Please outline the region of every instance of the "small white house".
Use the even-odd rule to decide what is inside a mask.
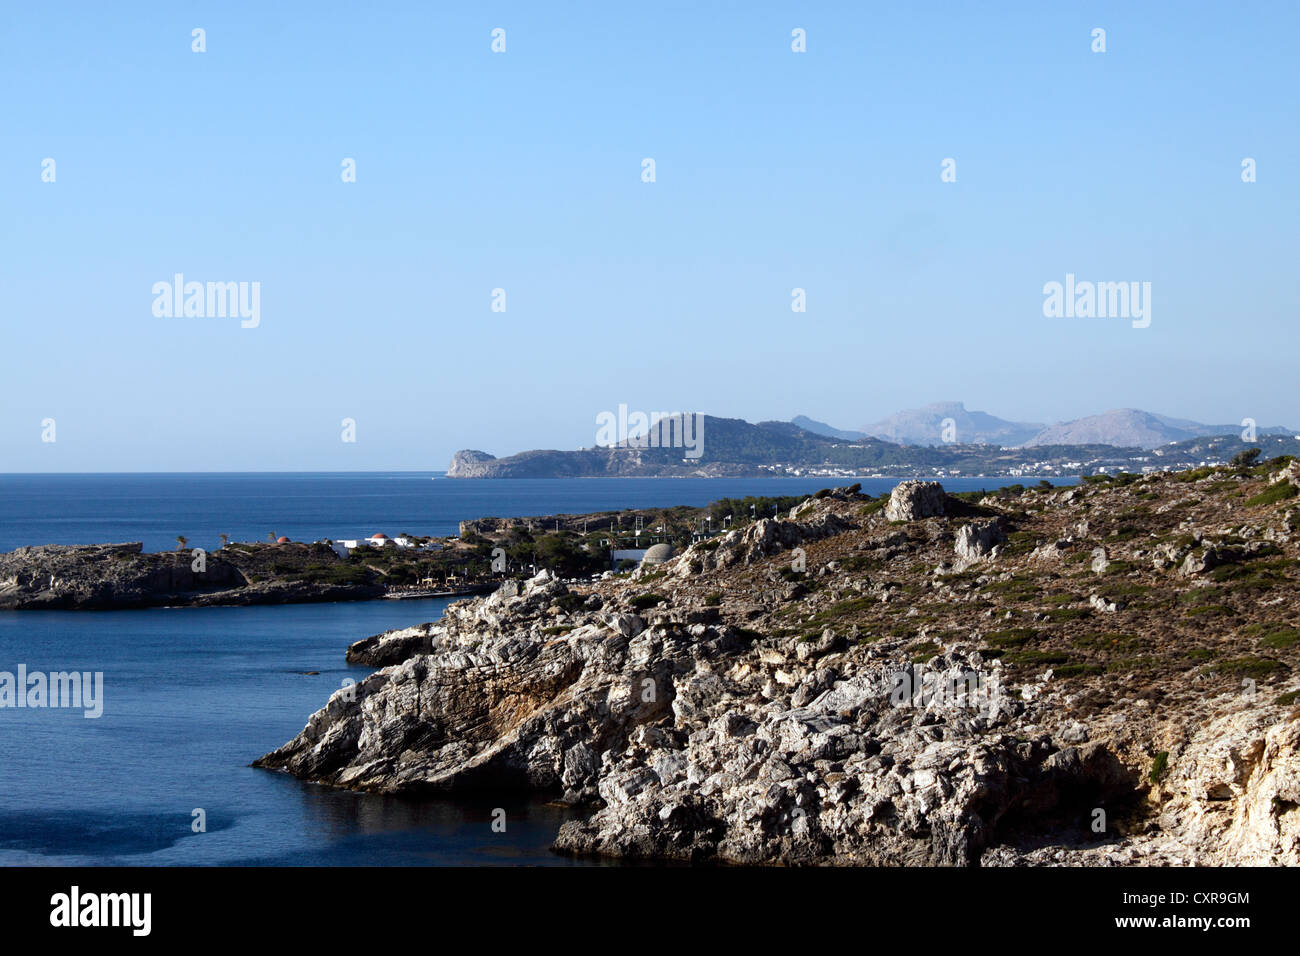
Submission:
[[[375,533],[364,539],[340,539],[333,542],[333,550],[342,557],[346,557],[357,548],[366,546],[380,548],[391,546],[407,549],[417,547],[416,541],[404,536],[389,538],[385,533]]]

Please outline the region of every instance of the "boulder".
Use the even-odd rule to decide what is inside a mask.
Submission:
[[[886,518],[891,521],[911,521],[932,516],[940,516],[944,514],[946,495],[942,485],[937,481],[903,481],[894,488],[884,510]]]
[[[1296,459],[1287,464],[1287,466],[1281,469],[1270,477],[1270,484],[1288,481],[1296,487],[1300,487],[1300,459]]]
[[[1183,576],[1193,576],[1205,573],[1217,567],[1222,563],[1218,551],[1212,546],[1206,546],[1199,551],[1193,551],[1187,554],[1178,572]]]
[[[1103,613],[1115,613],[1124,608],[1124,604],[1120,602],[1112,602],[1097,594],[1092,594],[1089,599],[1090,606],[1094,609]]]
[[[954,548],[960,566],[965,566],[995,555],[996,548],[1006,540],[998,518],[967,524],[958,530]]]

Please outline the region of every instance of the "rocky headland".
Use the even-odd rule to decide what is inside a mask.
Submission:
[[[144,552],[140,542],[112,544],[31,546],[0,554],[0,610],[84,609],[91,610],[186,606],[274,604],[367,599],[382,596],[386,589],[369,575],[346,566],[326,544],[235,545],[197,556],[190,551]]]
[[[1300,437],[1283,428],[1264,429],[1249,443],[1233,427],[1209,436],[1177,431],[1162,425],[1179,421],[1132,411],[1137,423],[1119,412],[1044,430],[1024,446],[1013,444],[1030,437],[1014,423],[992,428],[999,420],[945,405],[919,410],[924,428],[911,415],[880,431],[888,440],[874,434],[846,433],[803,417],[794,422],[751,422],[703,415],[697,429],[698,445],[686,450],[666,440],[685,431],[660,424],[657,432],[613,444],[573,450],[530,450],[499,458],[478,449],[456,451],[447,469],[447,478],[686,477],[789,476],[939,478],[957,476],[1048,478],[1123,471],[1175,470],[1225,463],[1252,448],[1262,448],[1269,456],[1300,455]],[[943,423],[961,420],[953,435]],[[1181,435],[1180,440],[1161,440],[1165,435]]]
[[[1150,865],[1300,863],[1300,463],[1279,462],[1092,480],[1073,488],[1018,489],[981,496],[948,494],[935,482],[906,482],[876,500],[848,488],[818,493],[781,514],[697,543],[662,566],[569,586],[545,573],[449,608],[441,620],[359,641],[348,657],[382,669],[333,695],[297,737],[255,763],[327,785],[414,796],[450,791],[536,790],[585,809],[587,818],[565,824],[554,845],[562,853],[753,864]]]

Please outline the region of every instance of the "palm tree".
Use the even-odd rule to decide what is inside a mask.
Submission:
[[[176,538],[179,546],[179,550],[184,551],[188,542],[188,540],[185,536],[179,535]]]
[[[277,538],[276,532],[272,531],[268,533],[268,538],[271,542],[275,542]]]
[[[219,535],[222,542],[222,546],[223,550],[227,545],[229,540],[229,535],[223,533]]]

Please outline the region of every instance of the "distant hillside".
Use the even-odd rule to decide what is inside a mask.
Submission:
[[[815,420],[802,415],[797,415],[791,420],[791,424],[817,435],[851,441],[855,441],[868,437],[864,432],[841,429],[836,428],[826,423]]]
[[[916,409],[904,410],[863,428],[865,434],[893,442],[916,445],[934,445],[945,444],[944,427],[946,420],[951,420],[955,436],[947,440],[963,443],[984,443],[1009,446],[1018,446],[1026,443],[1043,429],[1043,423],[1027,423],[1005,420],[981,411],[968,411],[962,402],[938,402]]]
[[[1008,445],[957,442],[943,445],[904,445],[873,438],[849,441],[816,434],[789,422],[750,422],[704,416],[699,457],[691,457],[683,447],[598,447],[574,451],[532,450],[501,458],[473,450],[457,451],[446,474],[448,478],[813,476],[889,475],[906,477],[999,476],[1046,478],[1090,473],[1182,468],[1224,462],[1247,446],[1234,431],[1213,439],[1198,438],[1150,451],[1139,446],[1120,447],[1098,442],[1051,443],[1016,449]],[[1260,437],[1259,445],[1266,456],[1300,453],[1300,442],[1292,438]]]
[[[475,451],[457,451],[447,472],[447,477],[579,477],[602,476],[692,475],[710,476],[755,473],[761,466],[790,461],[821,460],[829,440],[786,422],[766,422],[754,424],[740,420],[704,416],[702,455],[692,459],[682,447],[597,447],[575,451],[531,450],[500,459]]]
[[[1011,421],[980,411],[968,411],[962,402],[938,402],[914,409],[903,410],[859,430],[841,429],[803,415],[796,416],[789,424],[821,437],[853,442],[869,436],[902,445],[937,446],[948,444],[989,444],[1007,448],[1074,445],[1106,445],[1115,447],[1152,449],[1194,438],[1242,434],[1242,424],[1207,424],[1126,407],[1049,426],[1040,423]],[[1298,433],[1286,426],[1257,426],[1255,435],[1293,437]]]
[[[1088,443],[1101,443],[1150,449],[1195,438],[1225,435],[1241,435],[1241,424],[1210,425],[1127,408],[1114,410],[1045,428],[1025,444],[1029,446]],[[1285,436],[1295,434],[1284,426],[1257,427],[1257,435]]]

